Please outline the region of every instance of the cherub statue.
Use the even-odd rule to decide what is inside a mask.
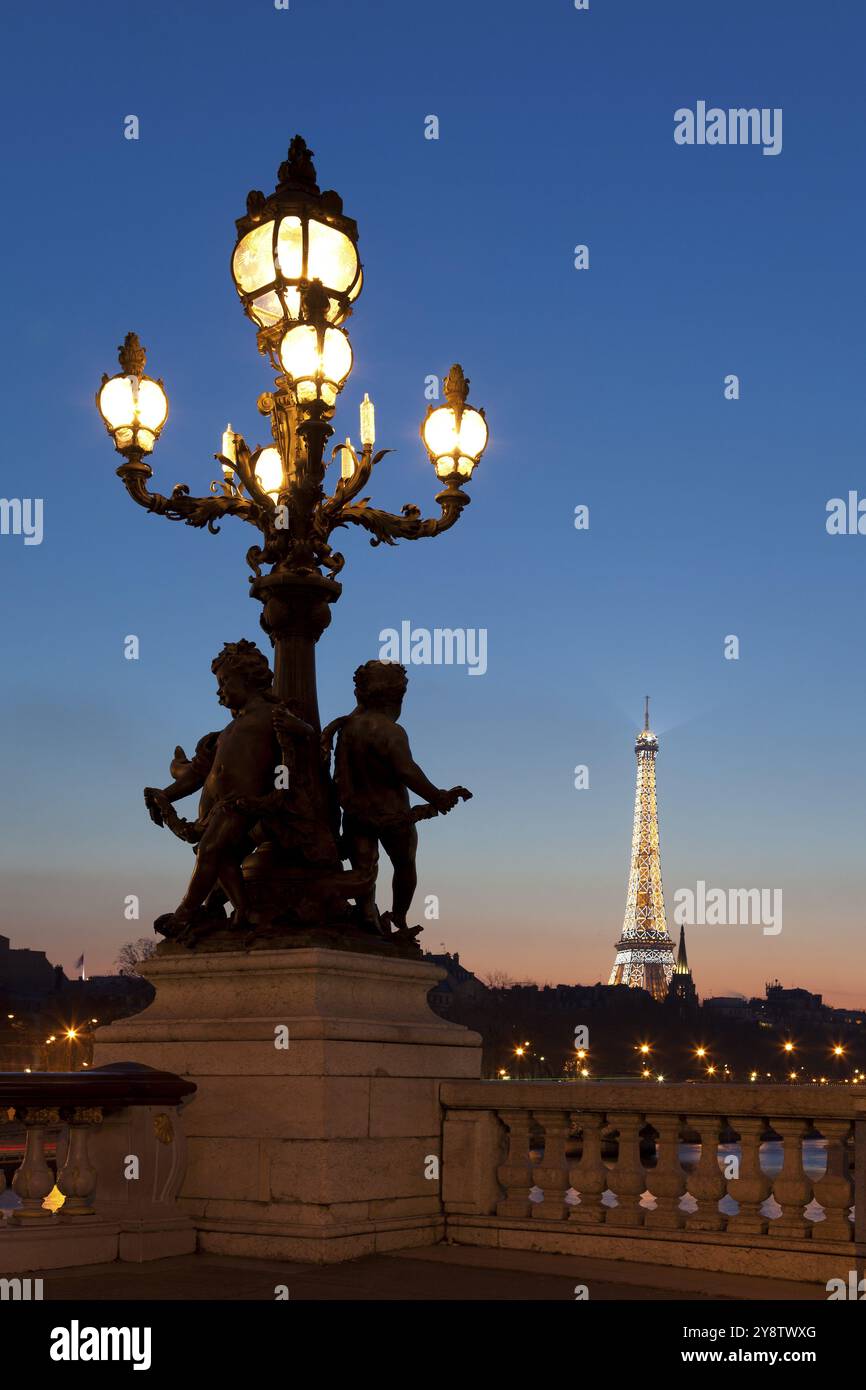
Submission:
[[[334,775],[342,812],[343,848],[353,867],[372,882],[371,890],[357,901],[364,923],[382,929],[384,934],[400,940],[412,940],[422,929],[408,927],[407,916],[416,888],[417,821],[451,811],[459,799],[468,800],[472,793],[460,786],[445,790],[436,787],[413,759],[407,734],[398,721],[408,682],[406,670],[400,663],[372,660],[357,668],[354,678],[357,706],[353,712],[330,723],[322,734],[323,748],[329,758],[332,736],[337,732]],[[378,916],[375,901],[375,885],[380,843],[393,865],[393,897],[391,911]],[[422,806],[410,806],[410,790],[428,803]]]
[[[187,890],[176,912],[158,920],[157,929],[166,936],[182,939],[194,936],[197,928],[227,923],[223,909],[226,900],[233,906],[232,927],[246,927],[248,906],[240,863],[255,848],[254,829],[269,818],[294,822],[298,842],[315,840],[315,808],[305,802],[305,776],[293,779],[299,745],[315,738],[315,729],[292,713],[271,691],[272,675],[266,656],[249,640],[226,644],[211,666],[218,680],[218,701],[232,713],[232,721],[222,730],[202,737],[191,760],[179,746],[170,767],[173,783],[162,789],[146,788],[143,797],[154,823],[167,826],[182,839],[197,845],[195,867]],[[202,793],[196,822],[184,821],[174,810],[173,803],[201,789]]]

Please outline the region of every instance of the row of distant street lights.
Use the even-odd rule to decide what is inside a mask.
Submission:
[[[709,1055],[709,1050],[703,1045],[697,1045],[693,1050],[694,1057],[704,1068],[706,1076],[710,1079],[717,1077],[723,1080],[730,1079],[732,1074],[727,1064],[719,1064],[712,1061]],[[636,1045],[635,1049],[645,1063],[649,1061],[652,1050],[652,1044],[644,1042]],[[652,1067],[644,1065],[641,1072],[642,1078],[662,1082],[666,1079],[662,1073],[654,1073]],[[843,1044],[837,1043],[831,1046],[829,1055],[838,1062],[846,1057],[846,1049]],[[787,1039],[780,1048],[784,1056],[791,1058],[796,1051],[796,1043]],[[850,1078],[851,1084],[866,1083],[866,1074],[857,1067]],[[802,1065],[799,1070],[790,1070],[787,1074],[788,1081],[797,1081],[805,1079],[800,1074],[803,1069]],[[830,1078],[823,1075],[811,1077],[812,1082],[818,1084],[829,1084]],[[760,1072],[756,1070],[749,1070],[749,1081],[755,1084],[760,1078]],[[766,1079],[772,1079],[772,1073],[765,1072]],[[847,1085],[850,1079],[846,1077],[842,1081]]]
[[[59,1040],[67,1042],[67,1060],[71,1062],[72,1044],[82,1038],[86,1030],[80,1026],[68,1025],[62,1035],[52,1034],[45,1038],[45,1046],[53,1044]],[[11,1022],[15,1019],[15,1013],[9,1012],[6,1019]],[[90,1025],[95,1025],[99,1020],[93,1016],[90,1020]],[[25,1073],[32,1073],[32,1068],[26,1066]],[[88,1062],[82,1062],[82,1068],[88,1068]],[[71,1066],[67,1069],[72,1070]]]
[[[733,1074],[727,1064],[713,1062],[705,1045],[696,1045],[693,1050],[693,1055],[703,1068],[708,1079],[730,1080]],[[649,1042],[635,1043],[635,1049],[644,1064],[641,1069],[641,1078],[662,1083],[666,1080],[664,1074],[656,1071],[649,1064],[653,1047]],[[583,1078],[590,1078],[588,1048],[578,1047],[575,1051],[575,1074]],[[519,1065],[523,1059],[537,1056],[529,1051],[532,1044],[528,1040],[514,1047],[514,1055]],[[866,1084],[866,1072],[855,1066],[851,1077],[842,1078],[844,1084]],[[845,1058],[847,1050],[843,1044],[835,1043],[830,1047],[830,1055],[837,1063]],[[790,1039],[782,1043],[781,1052],[790,1059],[795,1054],[797,1045]],[[786,1075],[790,1082],[806,1080],[799,1074],[804,1070],[801,1064],[799,1071],[791,1069]],[[829,1084],[831,1079],[823,1075],[810,1078],[813,1084]],[[513,1079],[508,1069],[503,1067],[498,1069],[498,1077],[503,1080]],[[754,1084],[761,1077],[758,1070],[750,1070],[749,1081]],[[537,1060],[543,1063],[546,1057],[538,1055]],[[766,1071],[766,1079],[771,1080],[773,1075]]]

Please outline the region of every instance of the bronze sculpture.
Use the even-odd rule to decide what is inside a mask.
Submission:
[[[255,849],[255,826],[267,828],[285,845],[298,843],[312,861],[334,857],[334,836],[316,820],[316,807],[305,778],[297,775],[296,742],[315,741],[315,730],[297,716],[271,692],[272,674],[266,657],[254,644],[245,640],[227,644],[211,666],[218,679],[218,701],[232,713],[232,721],[223,731],[202,737],[191,760],[179,746],[170,767],[174,781],[164,789],[146,788],[143,796],[152,819],[197,846],[196,863],[188,889],[176,912],[160,920],[161,933],[182,938],[203,925],[226,925],[222,904],[227,900],[234,909],[230,924],[236,928],[249,926],[248,899],[241,871],[242,860]],[[199,816],[195,822],[184,821],[173,812],[173,803],[201,789]]]
[[[267,657],[250,641],[228,643],[211,665],[218,682],[218,699],[233,715],[227,727],[200,739],[190,760],[179,746],[170,766],[173,782],[161,789],[146,787],[143,797],[152,820],[196,847],[196,862],[186,893],[176,910],[157,919],[155,930],[187,947],[221,932],[242,933],[244,943],[300,934],[304,943],[317,928],[341,938],[359,934],[412,947],[422,928],[408,926],[407,915],[416,887],[417,820],[445,813],[472,794],[462,787],[438,789],[414,762],[406,732],[397,722],[408,682],[403,665],[371,660],[355,672],[356,710],[328,724],[318,745],[315,729],[275,696]],[[392,909],[380,915],[374,903],[379,843],[385,850],[394,868]],[[197,820],[179,818],[173,804],[198,790],[202,793]],[[248,880],[281,885],[251,899]],[[330,745],[337,732],[334,782],[330,775]],[[409,791],[425,798],[425,805],[410,808]]]
[[[407,915],[416,887],[417,820],[448,813],[460,799],[469,799],[472,794],[460,785],[445,791],[436,787],[414,761],[406,732],[398,722],[408,682],[405,667],[397,663],[370,660],[355,671],[356,710],[328,725],[321,736],[327,756],[336,731],[335,780],[343,816],[342,846],[354,869],[370,880],[370,889],[357,903],[364,921],[394,928],[401,938],[416,937],[422,929],[408,927]],[[392,908],[379,918],[375,902],[375,883],[380,843],[393,865]],[[409,791],[425,799],[425,806],[410,808]]]

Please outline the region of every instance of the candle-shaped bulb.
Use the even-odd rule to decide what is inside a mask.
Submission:
[[[375,420],[374,405],[366,392],[360,407],[360,432],[362,447],[371,447],[375,441]]]
[[[351,438],[347,436],[345,441],[346,447],[341,453],[341,476],[343,480],[349,479],[354,475],[355,469],[351,451]]]
[[[228,459],[233,464],[237,462],[235,435],[229,422],[222,436],[222,443],[221,452],[224,458]],[[225,472],[229,472],[225,465],[223,465]]]

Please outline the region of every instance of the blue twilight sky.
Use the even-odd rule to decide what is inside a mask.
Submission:
[[[366,390],[376,402],[378,444],[392,446],[372,489],[378,505],[431,504],[436,482],[417,435],[426,376],[460,360],[491,423],[491,442],[460,526],[437,540],[372,551],[360,530],[344,534],[344,593],[318,652],[323,720],[351,708],[351,674],[389,626],[486,628],[489,670],[415,666],[404,716],[418,759],[439,784],[466,783],[475,800],[422,831],[421,893],[438,895],[441,915],[424,932],[478,969],[550,982],[606,979],[624,910],[634,785],[633,739],[647,690],[660,743],[658,779],[665,892],[692,885],[782,889],[784,929],[693,927],[688,949],[700,993],[757,992],[772,977],[866,1006],[863,933],[864,536],[827,536],[826,500],[864,488],[864,11],[846,0],[593,0],[585,13],[568,0],[294,1],[282,12],[269,0],[152,0],[146,7],[48,2],[6,9],[1,107],[5,191],[2,496],[44,498],[44,543],[2,535],[2,932],[71,966],[82,950],[95,972],[179,899],[190,869],[189,850],[147,821],[139,789],[166,780],[170,752],[222,723],[209,662],[225,640],[261,636],[243,557],[253,533],[231,520],[217,538],[144,514],[125,498],[92,396],[126,330],[137,329],[170,393],[171,415],[155,455],[156,487],[207,491],[225,422],[266,443],[255,399],[272,381],[227,273],[235,226],[250,187],[270,190],[293,133],[312,145],[322,187],[336,187],[359,224],[366,283],[350,327],[356,362],[334,423],[357,438],[357,404]],[[783,109],[783,151],[675,144],[674,111],[697,104]],[[123,920],[124,896],[141,896],[141,922]],[[140,636],[141,660],[124,660],[125,635]],[[575,244],[589,245],[590,269],[573,269]],[[740,400],[724,399],[726,374],[740,376]],[[576,505],[590,506],[590,530],[574,530]],[[123,138],[126,115],[140,117],[139,141]],[[575,765],[589,766],[590,788],[574,790]],[[439,141],[423,138],[427,115],[439,117]],[[740,638],[739,661],[722,654],[729,633]]]

